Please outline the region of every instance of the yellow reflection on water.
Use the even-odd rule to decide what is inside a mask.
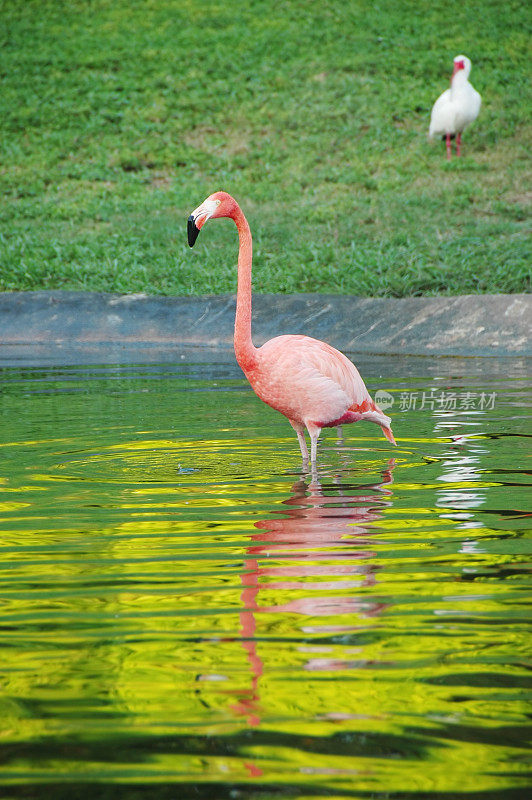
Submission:
[[[508,532],[498,538],[489,524],[491,492],[502,485],[481,475],[493,453],[456,450],[426,425],[418,438],[404,439],[395,460],[371,439],[353,435],[346,444],[323,440],[318,472],[301,474],[295,442],[286,436],[254,435],[250,427],[262,424],[258,412],[243,430],[238,417],[194,439],[186,421],[172,440],[166,427],[147,429],[146,419],[127,429],[96,426],[83,441],[65,439],[61,452],[46,439],[35,440],[35,459],[16,463],[8,502],[0,507],[0,544],[3,662],[3,739],[18,755],[7,759],[3,775],[14,782],[96,779],[108,783],[176,781],[272,784],[302,796],[338,792],[355,793],[501,791],[521,780],[524,654],[520,542]]]

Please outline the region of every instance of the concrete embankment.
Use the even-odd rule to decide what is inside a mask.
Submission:
[[[253,301],[253,334],[256,345],[279,333],[302,333],[322,339],[349,353],[401,354],[406,355],[511,356],[530,355],[531,295],[468,295],[455,297],[373,298],[333,295],[255,295]],[[16,346],[123,344],[204,346],[225,348],[231,345],[235,310],[235,295],[195,297],[162,297],[62,291],[0,293],[0,348]]]

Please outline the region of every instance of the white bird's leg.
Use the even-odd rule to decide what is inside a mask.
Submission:
[[[456,155],[459,156],[461,155],[461,132],[457,134],[456,139]]]
[[[447,160],[451,159],[452,152],[451,147],[451,138],[449,133],[447,133],[446,136],[446,142]]]

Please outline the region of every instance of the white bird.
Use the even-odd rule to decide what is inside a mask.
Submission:
[[[429,131],[429,138],[438,137],[446,138],[447,159],[451,159],[451,138],[456,138],[456,155],[460,156],[461,135],[465,128],[478,117],[481,105],[481,97],[468,80],[471,69],[471,60],[463,55],[459,55],[454,58],[454,67],[451,79],[451,86],[438,97],[432,109]]]

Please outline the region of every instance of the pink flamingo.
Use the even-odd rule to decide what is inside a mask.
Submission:
[[[311,464],[316,464],[317,442],[322,428],[365,420],[379,424],[386,438],[395,445],[390,420],[372,400],[357,369],[345,355],[326,343],[304,335],[284,335],[273,338],[258,348],[254,346],[251,334],[251,302],[252,238],[248,222],[236,201],[228,193],[220,191],[211,195],[193,211],[188,220],[188,244],[193,246],[202,227],[209,218],[231,218],[235,222],[239,236],[237,301],[234,334],[234,347],[237,360],[257,396],[267,404],[285,415],[296,432],[304,463],[308,462],[308,452],[304,431],[306,427],[311,439]]]

